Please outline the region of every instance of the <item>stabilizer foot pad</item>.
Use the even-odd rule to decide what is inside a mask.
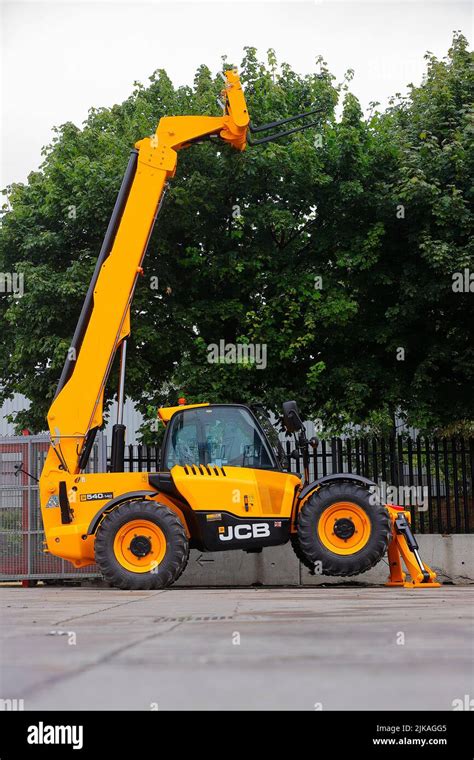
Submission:
[[[383,584],[388,587],[419,588],[439,588],[442,584],[435,582],[425,582],[427,583],[419,582],[392,582],[390,581]]]

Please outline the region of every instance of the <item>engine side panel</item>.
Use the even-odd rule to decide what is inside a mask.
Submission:
[[[273,517],[290,518],[294,503],[295,489],[301,486],[301,479],[293,474],[278,471],[240,467],[218,467],[213,465],[185,466],[175,465],[170,472],[177,490],[195,512],[225,512],[240,517],[252,518],[257,517]]]

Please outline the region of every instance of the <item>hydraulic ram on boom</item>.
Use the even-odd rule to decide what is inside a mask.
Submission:
[[[434,586],[434,573],[422,562],[405,516],[368,501],[366,480],[351,474],[334,475],[329,483],[308,483],[308,445],[295,407],[286,416],[288,433],[299,431],[298,443],[305,463],[304,483],[283,464],[267,419],[260,421],[252,410],[240,404],[221,405],[205,404],[160,408],[159,415],[166,428],[162,449],[162,466],[159,473],[124,472],[124,428],[122,417],[125,375],[126,340],[130,333],[130,308],[138,276],[168,180],[175,175],[178,151],[204,139],[219,139],[240,151],[312,127],[315,121],[252,140],[249,132],[257,133],[307,118],[320,108],[256,127],[251,124],[239,77],[233,69],[225,72],[221,116],[181,116],[161,118],[155,134],[136,143],[128,164],[48,418],[51,442],[40,480],[40,497],[47,550],[79,567],[96,562],[107,580],[122,588],[159,588],[172,584],[185,568],[190,546],[205,551],[240,548],[252,551],[291,540],[299,557],[311,565],[322,555],[327,563],[323,572],[333,575],[349,575],[366,570],[388,549],[393,570],[392,584],[407,585],[401,559],[412,576],[411,586]],[[121,353],[117,424],[113,430],[110,472],[89,474],[85,471],[96,433],[103,423],[104,391],[117,350]],[[309,513],[311,517],[310,543],[304,538]],[[321,495],[330,500],[319,515]]]

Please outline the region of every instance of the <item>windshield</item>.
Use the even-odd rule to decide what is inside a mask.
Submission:
[[[251,414],[245,407],[231,406],[208,406],[176,413],[171,420],[164,455],[164,465],[169,470],[175,465],[208,465],[276,469],[277,465],[271,449]]]
[[[253,410],[257,419],[265,434],[272,448],[275,457],[281,469],[285,470],[289,470],[289,461],[278,435],[278,433],[265,410],[262,406],[254,406]]]

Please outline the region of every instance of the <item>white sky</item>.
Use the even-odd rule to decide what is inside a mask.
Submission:
[[[427,49],[441,57],[446,53],[454,30],[461,29],[472,44],[472,3],[459,1],[373,0],[296,0],[256,2],[221,0],[213,2],[153,1],[146,3],[110,0],[98,3],[91,0],[51,2],[12,0],[0,0],[1,10],[1,170],[0,187],[14,181],[23,181],[41,162],[41,147],[51,141],[51,127],[71,120],[80,126],[91,106],[110,106],[127,98],[136,79],[145,83],[155,68],[165,68],[175,84],[191,83],[197,66],[205,62],[213,72],[220,70],[222,53],[232,62],[240,64],[244,45],[255,45],[263,59],[269,47],[275,48],[279,61],[285,60],[300,73],[312,72],[317,54],[322,54],[339,81],[348,67],[356,71],[351,87],[365,109],[373,99],[385,105],[390,94],[406,91],[406,83],[420,81],[424,67],[423,55]]]

